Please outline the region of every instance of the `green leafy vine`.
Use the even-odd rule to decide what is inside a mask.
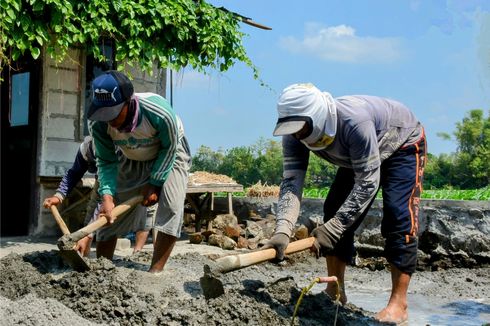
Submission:
[[[39,57],[44,46],[47,54],[59,62],[65,59],[70,48],[82,48],[99,60],[105,60],[98,45],[102,39],[114,39],[116,46],[116,61],[139,66],[142,70],[150,72],[155,62],[161,68],[169,68],[178,70],[187,66],[206,74],[210,69],[225,72],[239,60],[252,68],[254,77],[258,79],[258,71],[249,58],[241,41],[246,34],[240,31],[239,20],[233,14],[215,7],[202,0],[110,0],[0,0],[0,71],[24,55],[29,53],[35,60]]]

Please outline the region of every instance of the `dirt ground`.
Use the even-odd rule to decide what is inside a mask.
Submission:
[[[152,252],[150,244],[139,255],[131,256],[131,251],[118,251],[114,261],[90,258],[92,270],[84,273],[75,272],[63,263],[55,248],[56,239],[41,241],[30,239],[18,241],[2,239],[0,266],[0,325],[262,325],[290,325],[301,290],[312,282],[315,277],[326,276],[325,261],[314,257],[305,252],[293,255],[281,265],[265,263],[220,275],[226,292],[218,298],[205,300],[199,281],[203,274],[203,267],[212,258],[231,253],[206,245],[192,245],[186,240],[179,241],[163,273],[157,276],[147,273]],[[409,308],[409,325],[481,325],[490,323],[490,267],[473,269],[451,269],[432,272],[422,271],[415,273],[408,295],[423,304],[443,307],[444,313],[420,318],[419,312],[424,310],[415,304]],[[389,271],[379,261],[365,261],[362,268],[350,268],[347,275],[346,290],[349,299],[354,298],[362,304],[335,305],[323,292],[325,285],[317,284],[302,299],[293,325],[382,325],[372,318],[376,311],[359,308],[374,303],[382,307],[386,302],[390,287]]]

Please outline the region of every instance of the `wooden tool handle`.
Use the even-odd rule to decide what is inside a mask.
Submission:
[[[98,218],[97,220],[91,223],[70,235],[70,240],[75,242],[81,239],[87,235],[97,230],[107,224],[107,218]],[[132,198],[126,201],[115,207],[112,211],[112,215],[115,220],[120,215],[121,215],[127,211],[132,207],[137,204],[141,203],[143,199],[143,195],[139,195]]]
[[[276,256],[276,250],[272,248],[243,254],[226,256],[218,259],[216,261],[218,271],[223,273],[266,261],[274,259]],[[293,253],[305,250],[311,248],[315,240],[314,236],[297,241],[291,242],[285,250],[285,254]]]
[[[70,233],[69,230],[61,216],[56,206],[57,205],[51,205],[50,208],[51,212],[55,219],[63,234],[64,235],[66,235]]]

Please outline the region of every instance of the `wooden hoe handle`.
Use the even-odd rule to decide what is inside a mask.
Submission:
[[[97,230],[107,224],[107,219],[103,218],[98,218],[97,220],[91,223],[70,235],[71,240],[76,242],[84,237],[89,234]],[[127,211],[132,207],[142,202],[144,196],[140,195],[132,198],[126,201],[115,207],[112,211],[112,216],[116,219],[120,215],[121,215]]]
[[[56,206],[57,205],[51,205],[50,208],[51,212],[55,219],[63,234],[64,235],[66,235],[70,233],[69,230],[61,216]]]
[[[266,249],[243,254],[226,256],[225,257],[219,258],[215,261],[217,265],[218,270],[223,273],[234,270],[249,266],[255,264],[274,259],[276,256],[276,250],[272,248]],[[293,253],[305,250],[311,248],[315,240],[314,236],[300,240],[296,241],[290,243],[285,250],[285,254]]]

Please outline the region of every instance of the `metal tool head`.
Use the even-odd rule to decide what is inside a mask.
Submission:
[[[207,264],[204,264],[204,275],[200,279],[200,285],[203,293],[206,299],[216,298],[224,294],[224,287],[222,282],[220,279],[220,273]]]
[[[59,238],[57,245],[60,251],[60,254],[64,262],[66,262],[70,267],[79,272],[83,272],[87,271],[91,269],[88,263],[81,255],[78,251],[74,249],[76,245],[76,241],[73,240],[71,234],[67,234]]]
[[[90,270],[91,270],[91,268],[87,261],[81,256],[79,252],[73,249],[69,250],[60,249],[60,254],[64,262],[65,262],[72,268],[76,271],[79,272],[84,272]]]

